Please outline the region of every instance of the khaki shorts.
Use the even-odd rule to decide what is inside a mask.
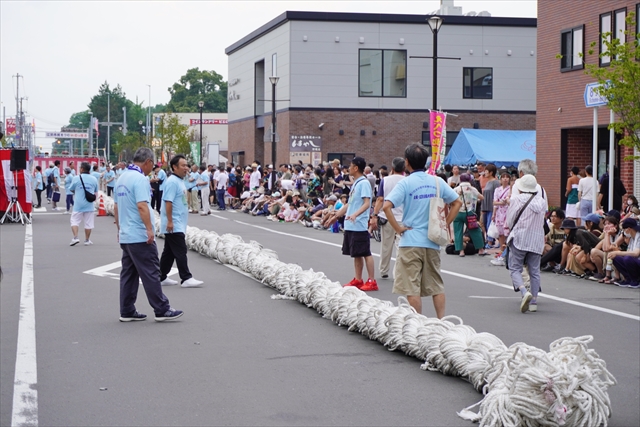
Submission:
[[[444,293],[444,286],[440,271],[440,251],[434,249],[415,247],[399,247],[394,272],[395,279],[392,291],[395,294],[410,296],[418,296],[425,297]]]

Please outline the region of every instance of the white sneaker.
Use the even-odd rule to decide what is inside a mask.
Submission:
[[[530,302],[532,299],[532,295],[531,293],[527,291],[523,296],[521,301],[521,305],[520,308],[522,313],[527,313],[525,312],[529,311],[530,306]]]
[[[93,245],[93,242],[89,240],[86,240],[84,243],[85,246],[88,246]]]
[[[70,241],[70,246],[74,246],[78,244],[81,241],[77,238],[72,238],[71,243]]]
[[[503,257],[499,257],[491,260],[490,263],[495,266],[505,266],[505,262]]]
[[[177,285],[178,283],[178,282],[168,277],[165,280],[161,281],[161,285],[164,286]]]
[[[191,278],[185,281],[181,284],[181,287],[186,288],[193,287],[197,287],[203,284],[205,282],[198,280]]]

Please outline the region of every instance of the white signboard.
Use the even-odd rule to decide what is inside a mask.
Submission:
[[[586,85],[584,96],[585,104],[586,107],[594,107],[603,106],[608,104],[608,100],[603,96],[598,94],[595,89],[602,85],[598,83],[590,83]]]
[[[215,143],[208,143],[207,146],[207,151],[206,155],[207,165],[214,165],[218,166],[219,164],[219,153],[220,149],[219,148],[219,144]]]
[[[73,139],[88,139],[88,133],[86,132],[46,132],[46,137],[60,138]]]

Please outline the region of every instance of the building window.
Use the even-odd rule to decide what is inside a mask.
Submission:
[[[359,52],[359,97],[406,97],[406,50],[385,50],[361,49]]]
[[[620,44],[625,43],[626,39],[625,31],[626,29],[626,8],[624,9],[616,10],[614,13],[615,18],[614,22],[613,33],[615,34],[615,38],[619,40]]]
[[[584,25],[567,30],[561,32],[561,53],[562,57],[561,64],[561,71],[567,71],[579,69],[584,69],[583,61],[584,41],[583,33],[584,35]]]
[[[478,99],[492,99],[492,68],[469,68],[463,67],[463,98]]]
[[[600,55],[600,66],[606,66],[610,64],[610,56],[602,54],[606,54],[608,50],[605,44],[605,40],[607,42],[611,41],[612,23],[612,14],[610,12],[600,15]]]
[[[341,167],[342,166],[349,165],[355,156],[356,156],[355,153],[328,153],[327,156],[327,161],[330,162],[335,159],[339,159]]]

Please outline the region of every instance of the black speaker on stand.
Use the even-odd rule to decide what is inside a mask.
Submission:
[[[19,149],[14,149],[11,151],[10,162],[10,171],[14,172],[15,171],[19,171],[27,169],[27,150]]]
[[[18,199],[18,173],[23,170],[27,169],[27,150],[23,149],[12,149],[10,157],[10,170],[13,174],[13,184],[11,187],[11,200],[5,213],[0,220],[0,224],[4,224],[8,220],[12,222],[21,222],[23,225],[31,223],[31,219],[23,210]]]

